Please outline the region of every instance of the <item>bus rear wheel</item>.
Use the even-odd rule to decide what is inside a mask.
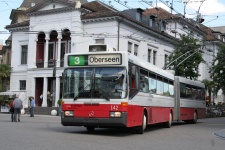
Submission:
[[[136,129],[136,133],[141,134],[143,134],[145,129],[146,129],[147,123],[147,118],[145,113],[143,113],[142,125],[137,127]]]
[[[198,115],[197,117],[197,112],[195,110],[194,115],[194,117],[192,121],[191,122],[191,123],[196,124],[197,123]]]
[[[169,128],[171,127],[172,123],[172,114],[170,112],[169,117],[169,121],[164,123],[164,127]]]
[[[196,124],[197,123],[198,115],[197,117],[197,112],[195,111],[193,115],[194,115],[192,120],[184,120],[185,123],[190,124]]]

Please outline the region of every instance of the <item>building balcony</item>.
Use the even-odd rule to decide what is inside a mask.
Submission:
[[[42,59],[38,59],[37,58],[36,63],[37,68],[43,68],[44,66],[44,61]]]
[[[37,58],[36,63],[37,68],[44,68],[44,60],[40,59],[38,59]],[[49,60],[48,61],[48,66],[47,67],[49,68],[53,68],[56,64],[56,60],[52,59],[51,59]],[[60,60],[60,67],[64,67],[64,60]]]
[[[49,60],[48,61],[48,68],[53,68],[56,64],[56,60],[52,59],[51,59]]]

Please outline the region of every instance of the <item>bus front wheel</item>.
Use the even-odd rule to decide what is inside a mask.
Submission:
[[[137,127],[136,132],[139,134],[143,134],[145,129],[146,129],[147,123],[147,118],[145,113],[143,111],[143,114],[142,125]]]

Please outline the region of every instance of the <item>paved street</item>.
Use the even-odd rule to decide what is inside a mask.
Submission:
[[[225,131],[225,117],[219,118],[210,118],[199,120],[197,124],[192,124],[176,123],[170,128],[162,128],[160,125],[156,126],[149,126],[143,135],[135,134],[132,131],[119,129],[98,129],[93,133],[88,133],[84,127],[63,127],[60,123],[60,117],[56,116],[41,116],[41,115],[31,118],[27,115],[22,115],[21,122],[10,122],[10,114],[0,114],[0,149],[3,150],[65,150],[116,150],[220,150],[224,149],[225,144],[225,140],[216,136],[214,133],[222,135]]]

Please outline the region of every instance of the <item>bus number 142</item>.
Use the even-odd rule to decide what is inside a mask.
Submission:
[[[111,110],[118,110],[118,105],[111,105]]]

